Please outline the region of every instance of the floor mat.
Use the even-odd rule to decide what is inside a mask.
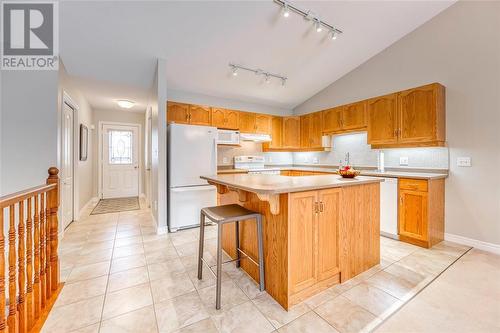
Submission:
[[[91,215],[103,214],[123,211],[140,210],[139,197],[129,197],[127,198],[102,199],[101,199],[96,206],[92,212]]]

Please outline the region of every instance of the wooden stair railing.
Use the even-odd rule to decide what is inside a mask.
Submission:
[[[48,170],[49,175],[45,184],[6,196],[0,197],[0,255],[0,279],[0,333],[25,333],[35,331],[42,325],[48,311],[53,304],[61,286],[59,282],[58,228],[59,186],[58,168],[53,167]],[[8,219],[8,271],[6,275],[6,253],[4,216]],[[6,293],[6,276],[8,277],[8,288]]]

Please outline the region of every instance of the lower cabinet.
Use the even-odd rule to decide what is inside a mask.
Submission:
[[[429,248],[438,243],[444,239],[444,179],[431,180],[409,179],[403,178],[399,180],[399,230],[400,240],[423,247]]]
[[[338,231],[340,216],[339,206],[340,202],[341,189],[326,189],[324,190],[295,193],[290,194],[289,201],[290,212],[289,241],[289,257],[294,259],[289,266],[289,293],[293,295],[322,281],[336,276],[339,272]]]

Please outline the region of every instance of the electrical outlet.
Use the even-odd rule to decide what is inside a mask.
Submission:
[[[471,158],[469,157],[458,157],[457,160],[457,166],[460,167],[471,167]]]
[[[223,162],[222,160],[223,164],[227,164],[228,162],[228,158],[227,157],[223,157]]]
[[[314,164],[318,164],[319,162],[318,158],[316,157],[314,157],[312,161]]]
[[[408,166],[409,162],[409,161],[408,157],[400,157],[400,166]]]

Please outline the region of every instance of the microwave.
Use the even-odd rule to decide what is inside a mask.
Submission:
[[[239,145],[240,143],[240,133],[239,131],[231,130],[220,130],[220,128],[217,132],[217,144],[220,145]]]

